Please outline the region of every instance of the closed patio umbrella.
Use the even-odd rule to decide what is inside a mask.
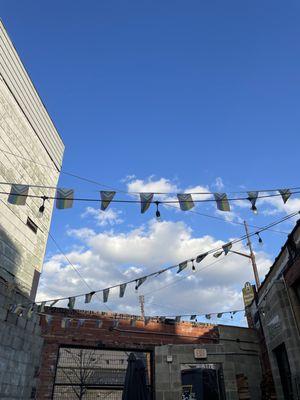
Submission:
[[[134,354],[130,353],[128,360],[128,364],[126,372],[125,382],[123,391],[122,400],[149,400],[149,394],[146,383],[146,373],[145,366],[142,360],[136,358]]]

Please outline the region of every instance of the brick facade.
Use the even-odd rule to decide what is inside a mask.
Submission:
[[[65,346],[116,350],[147,351],[152,352],[154,361],[154,395],[157,400],[164,400],[168,399],[177,400],[181,399],[180,368],[181,363],[195,363],[194,348],[202,348],[207,350],[208,357],[204,362],[222,365],[226,381],[225,385],[226,399],[238,399],[238,388],[237,377],[241,376],[246,380],[253,399],[260,399],[261,372],[259,359],[260,353],[257,335],[255,331],[247,328],[234,327],[188,322],[177,322],[153,317],[147,324],[139,317],[134,317],[136,321],[135,326],[131,324],[132,316],[128,315],[75,310],[71,311],[61,308],[45,308],[45,314],[53,316],[51,324],[47,324],[45,316],[41,318],[42,334],[44,341],[37,396],[39,400],[51,399],[55,380],[55,373],[58,359],[59,349]],[[174,362],[171,369],[172,374],[166,373],[169,367],[166,361],[166,354],[172,354]],[[62,327],[63,318],[71,318],[70,327]],[[78,320],[85,320],[82,326],[78,327]],[[97,327],[96,321],[102,321],[101,327]],[[118,326],[114,328],[114,321],[118,321]],[[172,391],[166,390],[171,385]]]

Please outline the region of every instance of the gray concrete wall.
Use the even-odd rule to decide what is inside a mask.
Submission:
[[[0,283],[0,400],[13,400],[20,399],[25,400],[36,397],[30,397],[34,392],[37,382],[43,340],[40,335],[39,317],[34,315],[30,318],[19,316],[8,311],[11,304],[22,303],[26,301],[22,295],[8,290],[5,284]]]
[[[0,73],[19,105],[20,109],[23,111],[44,148],[45,148],[56,167],[60,169],[62,161],[62,156],[64,149],[64,145],[45,107],[36,90],[36,89],[18,55],[16,50],[8,35],[2,22],[0,20]]]
[[[239,400],[236,376],[239,374],[243,374],[247,377],[251,399],[256,400],[261,400],[260,382],[262,378],[259,357],[258,339],[255,331],[248,329],[236,327],[220,326],[220,343],[216,344],[178,345],[171,345],[156,347],[155,352],[155,374],[156,400],[181,400],[181,364],[195,364],[206,363],[221,364],[223,372],[225,385],[226,400]],[[202,348],[207,350],[207,358],[202,360],[195,359],[194,354],[194,348]],[[171,363],[167,362],[167,355],[171,355],[173,359]]]
[[[294,318],[285,286],[283,281],[275,281],[261,304],[261,319],[263,326],[265,336],[276,390],[278,400],[284,400],[277,361],[274,352],[275,348],[284,343],[285,345],[290,365],[293,388],[295,400],[300,394],[300,341],[299,332]]]
[[[55,187],[58,180],[63,151],[63,144],[50,119],[9,39],[1,23],[0,24],[0,191],[9,192],[11,187],[8,183],[21,183]],[[28,198],[25,206],[11,205],[7,203],[7,195],[1,194],[0,199],[0,276],[7,281],[14,282],[21,291],[34,300],[39,276],[41,271],[48,235],[53,205],[53,201],[47,201],[45,212],[41,215],[38,210],[42,203],[41,199]],[[30,188],[30,195],[55,195],[55,189],[48,189]],[[26,224],[28,216],[39,228],[35,234]],[[4,153],[2,150],[13,154]]]

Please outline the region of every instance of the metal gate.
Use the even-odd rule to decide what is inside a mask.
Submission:
[[[119,350],[113,349],[84,348],[80,347],[60,347],[59,352],[52,399],[57,400],[76,400],[80,399],[87,400],[121,400],[127,365],[127,360],[130,353],[133,352],[137,358],[142,360],[146,368],[147,384],[151,400],[153,396],[152,383],[152,356],[151,352]]]

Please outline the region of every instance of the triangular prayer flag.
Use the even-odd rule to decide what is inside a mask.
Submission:
[[[84,325],[85,321],[85,319],[78,319],[77,323],[77,327],[82,327]]]
[[[151,318],[147,316],[147,317],[144,318],[145,327],[147,324],[148,326],[149,321],[150,323]]]
[[[34,310],[34,305],[31,305],[27,308],[26,313],[27,318],[31,318]]]
[[[196,262],[199,263],[208,255],[207,251],[206,253],[198,255],[196,259]]]
[[[219,251],[215,253],[212,255],[216,258],[217,258],[222,255],[223,251]]]
[[[218,313],[217,316],[217,318],[221,318],[223,314],[224,313]]]
[[[190,320],[195,320],[196,319],[196,315],[191,315],[190,318]]]
[[[146,281],[147,277],[143,277],[139,279],[136,281],[136,283],[135,290],[136,290]]]
[[[224,251],[224,253],[226,256],[232,247],[232,243],[230,242],[222,246],[222,247]]]
[[[16,205],[25,205],[29,190],[29,186],[27,185],[18,184],[14,184],[11,186],[11,190],[8,199],[8,203]]]
[[[154,194],[152,193],[140,193],[141,211],[141,213],[145,213],[148,209],[149,208],[151,203],[153,199]]]
[[[195,205],[192,198],[192,195],[187,193],[188,194],[182,193],[184,194],[177,194],[177,199],[178,197],[180,207],[182,211],[187,211],[193,208]]]
[[[85,303],[90,303],[93,295],[96,293],[94,291],[92,292],[85,294]]]
[[[178,323],[180,322],[181,318],[181,316],[176,316],[175,318],[175,322]]]
[[[103,301],[105,304],[108,300],[109,293],[110,289],[108,288],[106,289],[104,289],[103,292]]]
[[[20,315],[20,314],[24,309],[22,305],[20,304],[16,304],[18,305],[13,305],[11,308],[11,312],[15,314]]]
[[[230,207],[226,193],[214,193],[214,197],[217,205],[217,208],[222,211],[230,211]]]
[[[288,200],[292,194],[293,193],[289,190],[291,189],[280,189],[278,190],[281,195],[282,198],[284,203],[285,204]]]
[[[53,318],[53,316],[51,315],[45,315],[45,320],[47,324],[47,325],[51,325]]]
[[[209,320],[210,318],[211,320],[211,314],[207,314],[206,313],[205,318]]]
[[[104,211],[108,207],[110,203],[113,199],[116,193],[115,191],[100,191],[101,201],[101,210]]]
[[[46,302],[47,301],[42,301],[44,302],[41,302],[40,306],[39,304],[38,312],[43,313],[45,308]]]
[[[257,212],[256,204],[255,206],[258,196],[259,192],[257,191],[251,191],[246,193],[248,194],[248,199],[251,203],[252,204],[252,208],[251,209],[255,212]]]
[[[177,273],[179,273],[187,267],[188,263],[188,261],[183,261],[185,262],[181,262],[179,265],[179,267]]]
[[[75,303],[75,297],[69,297],[68,306],[69,309],[72,310],[73,310]]]
[[[74,193],[74,189],[58,188],[56,194],[56,208],[59,209],[64,209],[71,208],[73,205]]]
[[[96,320],[95,323],[97,328],[101,328],[103,324],[102,320]]]
[[[123,284],[121,284],[119,288],[119,297],[122,298],[124,296],[127,284],[125,283]]]
[[[66,328],[70,327],[71,323],[71,319],[69,318],[63,318],[61,321],[61,326],[62,328]]]
[[[119,320],[113,320],[112,327],[113,328],[117,328],[119,325]]]

